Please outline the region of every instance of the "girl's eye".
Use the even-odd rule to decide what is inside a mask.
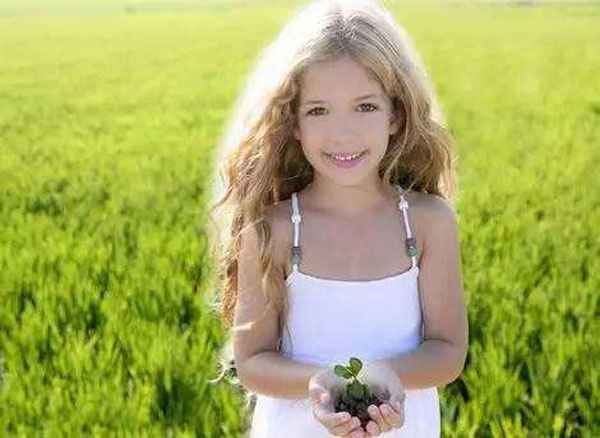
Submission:
[[[315,114],[315,110],[320,110],[325,108],[322,107],[316,107],[307,112],[307,115],[316,115],[318,114]]]
[[[364,104],[360,104],[359,107],[363,107],[363,106],[367,105],[370,107],[372,107],[372,109],[368,111],[360,111],[363,112],[372,112],[377,110],[378,108],[377,106],[370,103],[362,103]],[[315,110],[322,110],[325,108],[321,107],[316,107],[307,112],[307,115],[319,115],[315,113]]]
[[[368,111],[366,112],[371,112],[377,110],[377,106],[374,105],[370,103],[365,103],[360,105],[360,106],[367,105],[368,105],[374,109],[372,111]]]

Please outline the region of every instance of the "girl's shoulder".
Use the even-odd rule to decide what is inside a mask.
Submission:
[[[445,198],[438,195],[411,190],[404,192],[404,196],[409,205],[409,209],[414,211],[419,214],[436,214],[434,213],[443,214],[448,214],[454,210],[454,208],[450,202]]]
[[[411,221],[414,225],[417,239],[420,235],[422,239],[426,239],[427,235],[431,232],[433,227],[438,227],[443,224],[455,223],[457,219],[454,207],[450,201],[441,196],[433,194],[414,191],[410,190],[403,195],[409,205],[409,213],[411,217]]]
[[[419,235],[424,243],[427,239],[427,236],[433,235],[440,229],[448,229],[448,227],[457,227],[458,219],[453,204],[447,199],[441,196],[430,193],[426,193],[411,191],[405,194],[406,203],[408,201],[411,220],[415,226],[416,235],[418,241]]]
[[[418,198],[416,204],[419,205],[420,209],[425,211],[431,215],[440,215],[448,217],[456,214],[455,207],[451,201],[439,195],[434,194],[422,193],[417,192]]]

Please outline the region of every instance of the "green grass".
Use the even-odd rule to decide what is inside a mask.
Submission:
[[[0,429],[2,435],[121,434],[233,437],[241,435],[243,398],[231,388],[206,384],[216,373],[216,351],[223,341],[223,330],[204,302],[211,265],[205,250],[204,216],[214,147],[248,69],[291,12],[290,6],[269,7],[267,1],[248,4],[210,2],[206,8],[125,13],[121,7],[104,14],[0,14],[0,72]],[[599,7],[550,6],[537,8],[466,5],[450,7],[394,5],[394,13],[414,37],[430,71],[457,142],[460,192],[458,202],[464,284],[468,302],[471,346],[464,376],[441,391],[443,436],[470,437],[600,437],[598,388],[600,256],[600,183],[597,176],[600,159],[600,52]]]

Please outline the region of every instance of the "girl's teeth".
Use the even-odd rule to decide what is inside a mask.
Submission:
[[[332,157],[338,160],[343,161],[352,160],[357,158],[363,153],[358,153],[350,156],[344,156],[332,155]]]

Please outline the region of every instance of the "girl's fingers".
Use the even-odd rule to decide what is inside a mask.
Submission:
[[[380,432],[381,432],[378,425],[375,422],[371,421],[370,420],[366,427],[366,430],[370,437],[373,436],[379,436]]]
[[[406,396],[405,392],[399,393],[401,394],[395,396],[391,399],[389,404],[392,405],[393,409],[397,412],[403,411],[404,409],[404,405],[406,397]]]
[[[384,403],[379,406],[379,411],[383,418],[383,421],[392,428],[394,427],[399,428],[404,424],[404,403],[397,404],[396,402],[393,402],[394,407],[390,406],[388,403]]]
[[[398,415],[390,415],[390,419],[388,421],[392,426],[397,428],[401,427],[404,423],[405,419],[405,402],[406,396],[404,392],[399,396],[393,398],[390,402],[391,406],[391,410]]]
[[[400,428],[404,423],[404,406],[402,402],[397,406],[397,401],[392,402],[394,409],[387,403],[382,403],[379,407],[372,405],[367,409],[371,417],[374,421],[369,422],[366,429],[370,436],[377,436],[381,433],[389,431],[393,428]]]
[[[383,411],[385,404],[383,404],[378,407],[371,404],[368,409],[368,413],[375,422],[380,432],[386,432],[391,430],[392,426],[388,422],[384,415],[388,412],[387,411]]]
[[[327,406],[322,403],[313,404],[313,416],[322,424],[329,430],[333,430],[333,428],[337,427],[347,422],[351,419],[350,415],[346,412],[334,412],[331,408]]]
[[[360,426],[360,420],[356,417],[352,417],[351,419],[344,422],[342,424],[330,429],[330,432],[337,437],[346,437],[350,435],[351,437],[356,436],[362,437],[362,430]]]
[[[402,426],[404,422],[404,411],[403,406],[397,408],[393,408],[387,404],[383,404],[380,406],[385,422],[391,426],[389,427],[394,427],[398,428]]]

